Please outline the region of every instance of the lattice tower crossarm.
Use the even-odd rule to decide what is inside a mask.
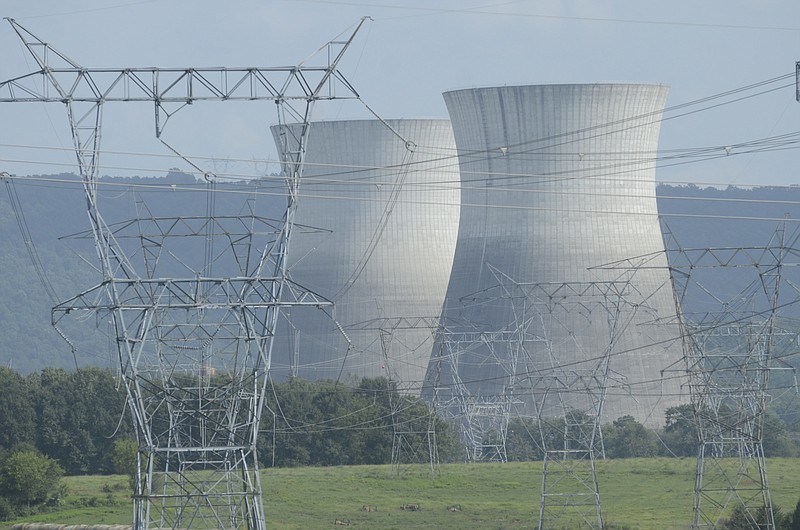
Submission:
[[[338,63],[365,21],[365,16],[346,41],[333,41],[328,45],[340,47],[325,67],[297,65],[289,67],[237,68],[218,67],[152,68],[85,68],[31,33],[12,19],[6,18],[38,65],[38,70],[0,83],[0,102],[58,102],[66,105],[81,178],[85,188],[89,212],[105,277],[138,277],[135,268],[118,248],[97,207],[97,182],[99,163],[103,104],[111,102],[153,102],[155,107],[155,135],[160,138],[167,120],[180,109],[196,101],[274,101],[279,106],[279,120],[286,111],[306,126],[300,128],[296,150],[289,154],[286,162],[290,204],[287,210],[286,231],[291,230],[300,172],[303,166],[310,114],[315,102],[322,100],[361,99],[352,86],[338,69]],[[289,238],[284,236],[276,247],[282,250]],[[344,89],[344,94],[337,93],[337,88]],[[300,103],[299,111],[291,106]]]
[[[111,321],[116,339],[119,361],[139,444],[137,477],[134,498],[134,528],[266,528],[256,446],[271,360],[275,326],[280,309],[299,305],[330,306],[330,302],[290,282],[286,265],[312,109],[318,100],[361,99],[338,69],[338,63],[366,19],[362,19],[348,39],[327,44],[334,51],[326,65],[267,68],[146,68],[90,69],[81,66],[13,21],[7,19],[40,68],[32,73],[0,83],[0,102],[56,102],[65,104],[103,278],[102,283],[53,308],[53,322],[57,326],[68,313],[92,314]],[[182,217],[145,216],[119,225],[107,224],[97,197],[103,105],[112,102],[147,101],[155,104],[155,134],[160,140],[167,120],[186,105],[198,101],[269,100],[277,103],[279,122],[300,121],[294,151],[286,155],[288,201],[282,220],[269,223],[254,213],[233,219],[236,228],[214,212],[214,175],[207,173],[207,209],[204,216]],[[178,257],[172,242],[175,236],[199,243],[202,264]],[[160,276],[166,255],[194,273],[186,277]],[[209,272],[225,260],[231,274],[217,277]],[[142,243],[133,255],[125,244],[130,240]],[[144,270],[130,258],[137,254],[144,256]]]

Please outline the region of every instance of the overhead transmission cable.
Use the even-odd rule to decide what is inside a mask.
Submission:
[[[642,121],[652,116],[660,116],[660,122],[683,117],[758,96],[795,85],[792,83],[763,91],[754,94],[750,94],[702,108],[670,116],[669,113],[762,87],[786,79],[793,78],[795,74],[791,73],[747,85],[691,101],[668,107],[662,111],[655,111],[625,118],[606,123],[544,137],[535,138],[507,146],[497,146],[516,150],[516,148],[531,145],[542,144],[532,150],[524,151],[515,154],[529,154],[547,148],[566,145],[586,138],[581,135],[594,131],[599,133],[595,136],[601,136],[626,130],[625,128],[609,131],[608,128],[634,123],[626,128],[644,126]],[[490,155],[499,156],[493,147],[487,150],[470,153],[470,155]],[[444,160],[454,160],[453,167],[456,167],[455,161],[457,157],[454,152],[453,156],[440,157]],[[415,163],[410,166],[429,161],[422,159]],[[561,140],[559,144],[553,144],[552,140]],[[138,168],[120,168],[115,169],[134,170]],[[168,156],[163,154],[153,155],[141,155],[146,156]],[[191,157],[201,161],[204,157]],[[577,136],[582,137],[575,139],[568,139]],[[352,170],[346,173],[352,175]],[[279,160],[273,163],[280,164]],[[213,156],[208,158],[213,161]],[[192,163],[195,168],[200,169]]]
[[[396,204],[419,204],[471,208],[507,209],[512,210],[565,212],[578,211],[556,206],[509,205],[460,202],[451,202],[397,198]],[[784,221],[784,217],[774,217],[737,214],[725,216],[718,213],[666,213],[662,212],[646,213],[632,211],[623,213],[640,216],[683,218],[701,218],[764,221]],[[175,192],[196,192],[198,188],[181,185],[149,184],[121,182],[101,182],[99,186],[116,187],[162,192],[168,190]],[[657,196],[658,199],[696,201],[729,202],[759,204],[781,204],[789,206],[799,202],[768,199],[740,199],[668,196]],[[226,189],[218,187],[214,193],[227,194],[241,194],[249,196],[265,196],[282,197],[286,194],[278,191],[273,192],[251,189]],[[368,197],[354,198],[343,195],[317,194],[305,193],[306,198],[334,200],[348,200],[385,203],[385,199]],[[63,184],[65,180],[43,177],[11,177],[24,182],[27,185],[36,185],[43,182],[57,182]],[[598,214],[619,214],[619,211],[597,209],[590,212]],[[652,194],[639,195],[627,193],[626,197],[652,198]],[[539,193],[558,193],[553,191],[538,192]],[[793,223],[798,219],[787,219]],[[583,208],[580,212],[589,212]],[[784,188],[791,189],[790,185]]]
[[[5,172],[0,172],[0,178],[4,181],[9,198],[10,203],[27,252],[34,269],[46,293],[54,305],[59,302],[58,297],[49,279],[33,240],[15,185],[14,180],[11,175]]]

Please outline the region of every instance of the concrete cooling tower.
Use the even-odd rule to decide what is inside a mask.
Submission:
[[[682,354],[673,325],[676,313],[664,253],[635,271],[622,267],[601,267],[617,261],[664,251],[655,199],[655,161],[660,121],[667,93],[664,86],[612,84],[578,85],[514,86],[461,90],[444,93],[457,146],[462,186],[462,207],[454,263],[442,315],[443,332],[434,347],[425,394],[429,397],[435,387],[439,401],[471,399],[485,408],[502,401],[525,413],[556,416],[571,408],[601,415],[604,422],[629,414],[650,425],[661,425],[664,409],[679,402],[678,363]]]
[[[419,394],[432,348],[433,330],[437,325],[451,269],[459,216],[458,172],[454,163],[455,147],[449,120],[363,120],[355,121],[313,122],[310,130],[296,216],[296,226],[289,253],[289,272],[293,281],[335,303],[334,311],[294,308],[282,318],[273,355],[273,372],[279,375],[293,375],[312,380],[389,376],[397,381],[402,391]],[[282,157],[297,148],[298,125],[271,128]]]

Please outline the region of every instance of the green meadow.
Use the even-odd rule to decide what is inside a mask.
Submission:
[[[365,529],[535,529],[538,519],[542,472],[542,462],[516,463],[449,464],[441,466],[437,475],[432,476],[426,466],[402,467],[400,476],[392,478],[390,466],[363,466],[269,469],[262,472],[268,528],[280,529],[337,529],[346,526]],[[685,529],[691,521],[695,467],[694,458],[612,459],[598,462],[597,469],[605,527],[613,529]],[[40,522],[64,524],[130,524],[131,510],[127,478],[122,476],[82,476],[65,478],[69,494],[56,511],[2,524],[0,530],[20,522]],[[800,459],[770,459],[767,464],[773,504],[785,511],[793,510],[800,497]],[[576,528],[577,521],[561,518],[556,528]]]

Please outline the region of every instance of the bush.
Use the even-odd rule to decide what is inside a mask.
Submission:
[[[25,450],[11,453],[0,464],[0,495],[9,501],[15,509],[23,507],[30,508],[54,501],[59,497],[61,478],[63,474],[63,470],[56,461],[35,451]]]
[[[138,473],[138,445],[136,441],[128,438],[122,438],[114,441],[114,450],[112,460],[114,471],[118,474],[126,475],[129,479],[129,487],[134,491]]]
[[[786,524],[785,526],[787,530],[800,530],[800,501],[799,499],[794,510],[792,514],[787,514],[786,519]]]
[[[735,507],[730,518],[722,521],[721,528],[725,530],[749,530],[753,528],[763,528],[772,527],[769,522],[768,510],[763,506],[749,511],[741,504]],[[787,514],[785,516],[779,507],[774,506],[773,509],[774,528],[778,530],[787,529],[791,529],[790,522],[791,517]]]

